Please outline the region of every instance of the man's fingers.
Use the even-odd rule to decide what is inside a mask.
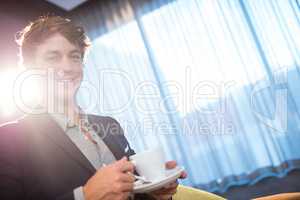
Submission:
[[[163,188],[168,189],[177,188],[178,186],[178,182],[176,182],[178,181],[174,182],[170,184],[169,184]]]
[[[177,192],[177,188],[170,188],[168,189],[164,189],[156,192],[155,194],[158,195],[173,195]]]
[[[175,188],[171,189],[164,189],[153,192],[153,195],[159,198],[160,199],[164,199],[169,200],[175,193],[176,195],[177,189],[178,188]]]
[[[133,174],[129,173],[122,173],[118,174],[116,178],[117,180],[117,181],[121,182],[134,183],[135,181],[135,176],[134,178]]]
[[[175,182],[171,184],[160,189],[153,192],[155,194],[169,194],[177,190],[178,184],[179,183]]]
[[[116,163],[117,169],[121,172],[132,172],[133,174],[134,170],[134,166],[133,163],[129,162],[125,156],[124,158],[123,158]]]
[[[133,183],[123,183],[121,187],[121,192],[132,192],[134,185]]]
[[[110,199],[127,200],[128,200],[129,196],[130,196],[131,192],[123,192],[116,194],[112,196],[110,196]]]
[[[184,171],[183,171],[180,176],[180,177],[178,178],[183,179],[187,178],[187,173]]]
[[[177,166],[177,162],[175,161],[169,161],[167,162],[166,163],[166,168],[168,169],[172,169],[176,167]]]
[[[133,190],[134,184],[132,183],[119,183],[117,184],[116,184],[112,186],[111,186],[113,190],[114,193],[118,195],[119,195],[124,192],[132,192]]]
[[[124,200],[128,200],[129,196],[130,196],[130,192],[124,192],[123,194],[122,192],[121,199]]]
[[[134,168],[135,168],[133,164],[131,162],[127,161],[122,165],[120,166],[120,170],[123,172],[129,172],[134,173]]]
[[[168,169],[172,169],[176,167],[177,165],[176,161],[170,161],[166,162],[166,168]],[[185,179],[187,177],[187,173],[184,171],[183,171],[180,176],[179,178],[181,179]]]
[[[165,195],[159,195],[159,199],[162,200],[167,200],[171,199],[172,195],[167,195],[169,194]]]

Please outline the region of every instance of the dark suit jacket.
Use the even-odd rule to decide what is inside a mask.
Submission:
[[[27,116],[19,120],[3,125],[0,129],[0,200],[15,200],[19,199],[26,200],[73,200],[73,189],[84,185],[87,181],[96,171],[96,170],[81,152],[66,135],[63,131],[48,114],[41,115]],[[90,115],[88,117],[90,123],[94,124],[94,130],[98,133],[117,159],[134,154],[128,143],[118,122],[110,117],[105,117]],[[138,199],[152,199],[147,194],[138,195]]]

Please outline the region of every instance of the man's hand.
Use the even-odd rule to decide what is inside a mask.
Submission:
[[[178,184],[177,179],[175,182],[171,183],[163,188],[152,192],[149,194],[152,195],[155,199],[160,200],[170,200],[174,194],[175,194],[177,190]],[[172,169],[176,167],[177,165],[176,161],[170,161],[166,163],[166,168],[168,169]],[[187,177],[187,173],[184,171],[179,178],[182,179],[186,178]]]
[[[132,174],[134,170],[134,165],[130,162],[125,157],[120,160],[112,164],[103,167],[96,172],[87,182],[83,188],[84,195],[86,200],[127,200],[129,196],[133,189],[135,179]]]

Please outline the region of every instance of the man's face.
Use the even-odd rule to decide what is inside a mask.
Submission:
[[[60,34],[55,34],[48,38],[35,48],[35,58],[34,63],[35,67],[48,70],[53,70],[54,74],[55,84],[60,83],[61,89],[54,89],[54,94],[49,94],[54,96],[60,102],[65,102],[70,100],[75,97],[76,92],[80,85],[81,79],[82,81],[83,71],[82,54],[79,48],[68,41],[65,37]]]

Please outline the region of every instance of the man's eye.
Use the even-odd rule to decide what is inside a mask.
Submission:
[[[79,55],[74,55],[70,58],[73,58],[71,59],[77,62],[80,62],[81,60],[81,56]]]
[[[72,56],[73,59],[81,59],[81,57],[79,56]]]
[[[46,60],[50,62],[53,62],[58,60],[58,57],[47,57]]]

